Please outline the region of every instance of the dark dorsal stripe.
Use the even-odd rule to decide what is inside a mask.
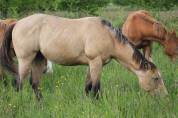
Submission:
[[[101,21],[103,25],[107,26],[108,27],[114,32],[116,33],[116,37],[121,43],[130,45],[134,51],[133,56],[132,54],[132,58],[136,61],[135,62],[140,65],[140,69],[144,70],[155,69],[156,69],[156,66],[152,63],[147,60],[146,59],[134,46],[134,45],[129,42],[126,36],[124,36],[121,29],[118,29],[114,28],[110,22],[106,20],[102,19]]]

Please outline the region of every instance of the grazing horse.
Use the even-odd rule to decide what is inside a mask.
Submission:
[[[0,20],[0,47],[1,47],[3,40],[3,38],[5,31],[8,27],[9,26],[12,24],[14,24],[16,21],[16,19],[14,19],[8,18],[10,19]],[[0,78],[1,80],[4,79],[4,70],[2,66],[0,66]],[[11,47],[11,54],[14,55],[13,49]]]
[[[55,63],[67,66],[82,65],[89,65],[85,88],[87,94],[92,90],[93,95],[97,96],[100,89],[100,79],[103,66],[109,62],[109,60],[114,59],[121,63],[133,72],[138,76],[140,85],[144,90],[154,94],[155,93],[163,94],[163,95],[167,94],[167,90],[161,77],[159,71],[154,64],[146,60],[139,51],[132,46],[128,41],[121,31],[114,28],[111,23],[98,17],[88,17],[77,19],[69,19],[50,15],[42,14],[35,14],[19,20],[15,25],[12,25],[6,33],[0,55],[2,64],[14,73],[13,67],[12,69],[10,63],[7,63],[7,61],[12,61],[10,55],[8,55],[9,51],[9,46],[12,40],[17,58],[19,67],[19,81],[17,82],[20,89],[22,84],[22,80],[26,77],[30,69],[32,68],[32,88],[33,88],[37,98],[39,99],[42,97],[39,87],[38,89],[40,79],[42,72],[42,68],[44,64],[45,59],[48,59]]]
[[[151,56],[151,43],[155,41],[160,43],[164,48],[166,54],[173,60],[175,60],[178,54],[178,37],[176,37],[176,35],[175,31],[171,32],[168,32],[162,24],[157,21],[152,17],[148,11],[141,10],[137,11],[136,11],[129,14],[124,24],[123,23],[122,31],[123,33],[136,48],[141,49],[142,47],[144,55],[148,60],[152,61]]]

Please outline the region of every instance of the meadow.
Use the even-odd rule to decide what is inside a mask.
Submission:
[[[158,43],[154,43],[153,48],[153,52],[152,56],[155,64],[160,70],[166,86],[169,92],[169,96],[163,98],[158,96],[152,96],[140,89],[137,77],[133,73],[129,71],[123,66],[115,61],[114,60],[103,68],[101,83],[101,87],[102,95],[99,100],[96,100],[89,96],[90,97],[85,96],[84,89],[85,77],[86,79],[87,66],[79,66],[71,67],[56,65],[54,65],[54,74],[44,74],[41,80],[41,87],[43,98],[40,102],[37,101],[29,83],[29,81],[27,78],[24,82],[23,90],[17,93],[11,85],[11,81],[12,79],[10,75],[7,76],[8,85],[4,87],[3,82],[0,82],[0,118],[177,118],[178,116],[178,61],[172,63],[170,59],[164,54],[163,49]],[[115,27],[121,27],[128,13],[134,10],[138,10],[136,8],[118,7],[107,7],[99,11],[100,16],[109,20],[113,23]],[[149,10],[153,15],[155,17],[160,21],[170,30],[173,28],[178,32],[178,10],[174,9],[176,10],[170,11],[155,11]],[[65,12],[47,12],[48,14],[52,14],[60,16],[69,17],[79,17],[79,15],[77,14]],[[82,16],[86,16],[84,13]]]

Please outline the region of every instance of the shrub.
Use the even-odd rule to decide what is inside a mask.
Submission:
[[[108,0],[1,0],[0,2],[0,6],[2,6],[0,13],[1,17],[10,17],[15,16],[15,17],[22,14],[30,12],[41,11],[52,11],[63,10],[75,12],[84,12],[90,14],[96,14],[96,11],[100,8],[108,4]]]

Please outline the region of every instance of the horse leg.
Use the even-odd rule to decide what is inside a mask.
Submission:
[[[44,67],[46,66],[45,61],[47,60],[39,60],[41,61],[34,60],[32,67],[31,76],[31,83],[32,89],[33,89],[35,94],[38,101],[42,98],[42,95],[40,89],[39,90],[40,79],[43,72]]]
[[[150,61],[150,62],[154,62],[153,61],[151,57],[151,43],[150,43],[143,48],[143,53],[146,59]]]
[[[18,58],[18,63],[19,69],[18,67],[19,71],[19,75],[16,79],[16,86],[17,90],[23,89],[22,88],[22,82],[25,77],[26,79],[26,77],[28,74],[33,60],[35,56],[36,55],[31,55],[33,56],[30,56],[27,58],[28,57],[24,58]]]
[[[89,66],[90,70],[89,68],[90,72],[91,82],[92,85],[91,90],[96,98],[100,97],[99,96],[98,91],[99,93],[100,87],[100,80],[102,68],[102,61],[101,57],[97,57],[89,61]],[[90,82],[89,82],[88,86],[89,85],[88,87],[90,87]]]
[[[3,83],[6,87],[7,86],[7,82],[4,76],[5,76],[5,74],[2,66],[0,66],[0,79]]]
[[[45,66],[43,70],[43,73],[53,73],[52,62],[48,60],[45,60]]]
[[[4,67],[0,66],[0,80],[4,80],[3,76],[4,72],[3,73],[3,68]]]
[[[47,73],[53,73],[52,62],[48,60],[47,61]]]
[[[87,96],[90,90],[91,92],[92,84],[90,72],[90,67],[87,71],[87,75],[85,83],[85,90]]]

